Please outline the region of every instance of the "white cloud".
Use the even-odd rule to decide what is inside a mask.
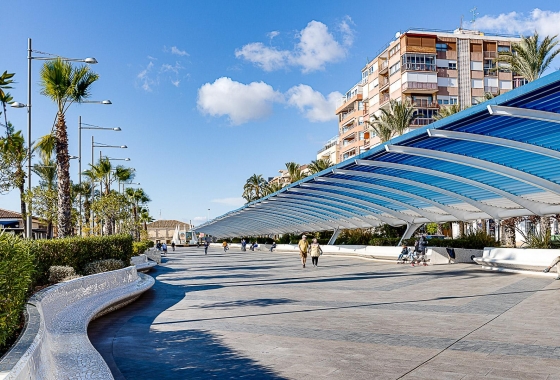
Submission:
[[[175,87],[179,87],[180,81],[181,80],[172,80],[171,82]]]
[[[326,25],[317,21],[312,21],[302,30],[295,36],[299,41],[293,50],[280,50],[274,47],[269,47],[259,42],[250,43],[235,51],[236,58],[242,58],[255,64],[266,71],[271,71],[290,66],[299,66],[304,73],[324,69],[326,64],[339,61],[345,58],[348,49],[353,43],[353,32],[351,28],[352,21],[350,17],[346,16],[342,22],[338,25],[338,30],[341,31],[343,43],[339,43],[329,31]],[[279,34],[276,30],[267,34],[271,40]]]
[[[336,103],[342,96],[342,94],[338,92],[331,92],[325,99],[324,95],[307,85],[301,84],[293,87],[286,92],[287,101],[289,105],[296,107],[303,113],[305,118],[312,122],[324,122],[334,120],[336,119],[335,111],[336,109]]]
[[[160,70],[162,72],[173,72],[176,74],[178,74],[180,70],[184,69],[184,67],[178,62],[176,62],[175,65],[167,64],[162,64]]]
[[[207,221],[207,217],[205,216],[197,216],[192,219],[193,224],[201,224]]]
[[[245,84],[234,81],[227,77],[222,77],[214,81],[214,83],[205,83],[198,91],[198,96],[197,105],[200,111],[211,116],[228,116],[231,123],[237,125],[253,120],[261,119],[269,116],[272,112],[272,103],[283,101],[283,96],[269,85],[263,82],[253,82],[249,84]]]
[[[150,72],[152,71],[154,64],[150,61],[145,69],[140,72],[137,76],[140,82],[141,87],[146,91],[150,92],[151,90],[152,92],[152,87],[156,82],[155,80],[150,77]]]
[[[289,51],[281,51],[275,48],[271,48],[266,46],[260,42],[250,43],[235,51],[236,58],[242,57],[246,60],[254,63],[266,71],[272,71],[284,67],[288,61],[289,55]]]
[[[224,198],[214,199],[210,202],[216,203],[223,204],[230,206],[238,207],[243,205],[247,202],[244,198],[240,197],[232,197],[228,198]]]
[[[175,46],[170,47],[172,48],[168,48],[165,45],[163,51],[165,52],[169,52],[172,54],[182,56],[189,56],[189,55],[186,51],[182,50],[181,50]]]
[[[267,35],[271,40],[279,35],[281,33],[278,31],[272,31],[267,34]]]
[[[556,12],[552,11],[546,11],[536,8],[528,15],[521,13],[513,12],[507,13],[503,13],[497,16],[486,15],[479,18],[472,24],[472,28],[482,30],[501,32],[512,34],[531,34],[536,31],[543,35],[553,35],[560,34],[560,11]]]

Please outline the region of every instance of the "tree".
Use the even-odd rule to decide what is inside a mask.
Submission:
[[[444,118],[460,112],[461,110],[460,106],[457,104],[452,104],[452,105],[441,107],[438,112],[434,117],[436,120],[440,120]]]
[[[141,206],[151,201],[149,197],[142,188],[135,188],[137,189],[130,188],[126,188],[125,192],[126,196],[132,205],[132,211],[134,226],[134,230],[136,239],[139,240],[140,236],[138,227],[139,221],[140,210]]]
[[[521,36],[521,42],[512,44],[512,51],[498,52],[498,56],[495,60],[498,62],[497,69],[506,68],[521,76],[530,82],[540,78],[550,65],[552,61],[560,52],[560,48],[555,49],[558,43],[556,39],[557,35],[552,36],[546,36],[539,44],[539,34],[535,31],[533,35],[528,37]]]
[[[129,219],[130,212],[128,210],[128,201],[125,196],[114,191],[111,191],[110,193],[100,197],[92,202],[92,210],[102,219],[109,223],[109,227],[105,226],[105,233],[112,234],[113,221]]]
[[[274,182],[270,183],[270,181],[266,186],[264,190],[263,196],[266,196],[274,193],[281,190],[284,187],[278,182]]]
[[[315,160],[310,163],[308,167],[310,171],[311,174],[315,174],[320,172],[328,168],[333,165],[332,164],[329,158],[325,158],[327,159],[321,159]]]
[[[264,195],[267,183],[261,175],[254,174],[246,180],[244,187],[244,191],[243,196],[248,202],[259,199]]]
[[[73,228],[71,221],[71,214],[72,208],[70,194],[70,185],[69,162],[67,126],[65,120],[65,114],[71,104],[81,102],[90,96],[90,87],[99,77],[86,66],[75,67],[70,63],[59,58],[52,61],[45,62],[41,69],[40,75],[41,93],[55,102],[57,107],[55,130],[57,174],[58,180],[58,236],[62,238],[72,234]]]
[[[8,129],[7,108],[7,104],[12,103],[13,99],[9,93],[4,90],[13,88],[11,86],[14,82],[13,78],[16,73],[8,73],[6,70],[0,77],[0,102],[2,103],[2,107],[4,112],[4,119],[5,123],[4,126]]]
[[[149,210],[146,208],[140,208],[139,220],[143,225],[143,230],[146,231],[147,231],[147,223],[150,223],[154,221],[154,218],[149,214]]]
[[[56,222],[57,208],[57,197],[58,199],[56,188],[57,180],[56,163],[52,158],[48,158],[44,155],[41,155],[41,160],[38,164],[34,164],[32,168],[33,172],[39,176],[40,180],[38,187],[33,188],[31,196],[33,201],[35,214],[44,219],[47,223],[47,234],[48,238],[53,238],[53,226]]]
[[[385,112],[389,114],[389,120],[390,124],[395,136],[399,136],[405,133],[412,123],[418,116],[414,108],[408,100],[404,101],[390,100],[389,109],[390,110],[382,109],[382,113]]]
[[[383,113],[379,116],[373,115],[372,120],[370,121],[365,121],[368,126],[369,132],[375,134],[379,138],[381,143],[388,141],[394,136],[394,131],[391,127],[389,117],[386,113]]]
[[[302,170],[300,165],[294,162],[289,162],[285,164],[289,175],[290,177],[290,183],[294,183],[306,177]]]
[[[6,137],[0,139],[0,153],[4,159],[10,163],[11,171],[10,182],[12,188],[18,188],[20,195],[20,209],[24,222],[27,216],[24,185],[26,176],[24,167],[28,157],[28,151],[25,147],[25,141],[21,131],[13,133],[11,123],[7,124],[9,132]],[[24,236],[27,236],[27,223],[24,223]]]

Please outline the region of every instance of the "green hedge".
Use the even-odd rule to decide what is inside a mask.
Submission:
[[[137,256],[144,253],[149,248],[153,247],[153,242],[151,241],[141,241],[139,242],[133,242],[132,250],[133,252],[133,256]]]
[[[35,258],[35,264],[36,274],[34,282],[39,285],[48,283],[49,269],[52,265],[69,266],[74,268],[78,274],[83,274],[86,264],[95,261],[109,259],[115,259],[120,260],[127,264],[130,263],[130,259],[133,255],[133,238],[129,235],[111,235],[113,236],[93,237],[87,237],[83,238],[77,237],[48,240],[36,240],[31,242],[31,251]]]
[[[10,234],[0,233],[0,352],[1,352],[20,325],[22,313],[33,280],[34,270],[34,259],[29,245],[23,240]]]

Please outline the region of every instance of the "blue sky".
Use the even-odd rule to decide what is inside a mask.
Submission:
[[[208,208],[211,219],[241,205],[242,185],[254,173],[272,177],[289,161],[306,163],[314,159],[322,143],[337,134],[337,124],[333,112],[335,99],[360,80],[360,70],[395,33],[412,27],[450,30],[458,27],[462,14],[468,27],[472,17],[470,9],[477,5],[479,30],[518,34],[538,30],[544,34],[560,33],[560,6],[554,1],[511,1],[441,7],[415,1],[395,3],[323,1],[259,1],[159,2],[140,0],[135,1],[50,2],[42,1],[16,2],[3,16],[2,25],[5,32],[1,40],[0,71],[16,72],[17,86],[11,92],[17,101],[26,102],[27,38],[33,38],[33,49],[73,58],[94,57],[100,62],[91,68],[100,74],[100,80],[93,85],[91,100],[111,99],[113,106],[85,104],[74,106],[67,113],[71,154],[77,155],[77,128],[79,115],[85,123],[108,127],[121,127],[123,132],[95,132],[96,141],[109,144],[128,145],[129,149],[108,149],[102,153],[118,158],[131,157],[129,164],[137,169],[137,180],[151,197],[150,212],[158,219],[176,219],[200,224],[206,220]],[[38,76],[41,62],[33,61],[33,140],[49,132],[56,112],[54,104],[39,94]],[[16,128],[26,130],[25,110],[10,109],[8,115]],[[18,210],[18,194],[0,195],[0,208]],[[83,169],[91,156],[91,133],[83,131]],[[72,175],[77,182],[78,165],[73,162]]]

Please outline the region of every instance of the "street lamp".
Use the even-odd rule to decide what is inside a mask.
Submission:
[[[31,96],[31,86],[32,80],[31,76],[32,72],[32,60],[45,60],[45,61],[58,59],[62,59],[63,61],[82,62],[88,64],[96,64],[98,63],[96,59],[90,57],[82,59],[78,59],[66,58],[39,51],[32,50],[32,39],[28,38],[28,73],[27,104],[15,102],[10,105],[15,108],[27,108],[28,117],[27,120],[27,125],[28,161],[27,186],[29,191],[31,191],[31,162],[32,142],[31,133],[32,129],[31,116],[31,103],[32,105]],[[28,202],[28,211],[26,223],[27,227],[27,238],[32,239],[32,201],[30,196]],[[32,53],[38,54],[44,56],[33,56]],[[43,55],[49,55],[52,57],[46,57]]]
[[[82,123],[82,119],[79,115],[79,153],[78,157],[79,175],[79,183],[81,186],[82,167],[81,169],[82,155],[81,151],[82,145],[81,138],[83,129],[94,130],[104,130],[121,131],[121,128],[105,128],[90,124]],[[82,236],[82,227],[81,218],[82,214],[81,193],[79,198],[79,213],[80,217],[79,228],[79,235]],[[84,103],[88,103],[109,105],[113,103],[109,100],[104,100],[102,101],[84,101]],[[93,148],[92,150],[92,157],[93,155]],[[92,138],[92,144],[93,142],[93,136]],[[93,158],[92,160],[92,166],[93,164]]]

